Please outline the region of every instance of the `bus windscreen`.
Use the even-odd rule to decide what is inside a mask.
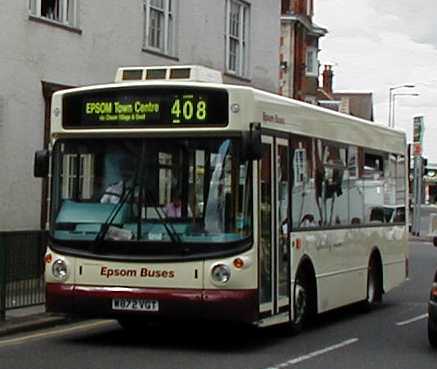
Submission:
[[[63,118],[62,123],[64,128],[76,129],[89,128],[141,128],[164,127],[190,127],[226,126],[228,122],[228,95],[226,90],[205,88],[175,87],[158,88],[148,87],[128,87],[124,88],[83,91],[79,93],[73,92],[64,96],[63,105]]]

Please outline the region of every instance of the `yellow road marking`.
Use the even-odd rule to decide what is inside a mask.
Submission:
[[[0,340],[0,348],[5,346],[18,344],[26,342],[31,340],[42,339],[66,334],[71,333],[78,332],[90,329],[99,328],[112,325],[115,321],[103,320],[91,322],[85,323],[79,323],[80,325],[76,325],[72,327],[64,328],[60,328],[46,332],[42,332],[14,338],[8,339]]]

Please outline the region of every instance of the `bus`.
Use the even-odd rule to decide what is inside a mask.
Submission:
[[[34,176],[49,179],[48,213],[48,244],[45,259],[46,311],[80,316],[117,319],[124,328],[134,327],[141,321],[199,320],[248,323],[260,327],[281,324],[297,332],[317,314],[354,303],[370,308],[380,303],[384,294],[406,280],[408,273],[408,251],[406,220],[407,186],[406,135],[402,132],[374,123],[246,86],[224,84],[219,72],[199,66],[119,68],[114,83],[56,91],[52,98],[49,148],[35,152]]]

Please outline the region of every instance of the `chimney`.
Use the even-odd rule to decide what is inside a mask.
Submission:
[[[325,65],[324,68],[323,75],[322,73],[323,79],[323,90],[329,94],[332,95],[333,92],[332,87],[333,75],[332,66],[330,65]]]

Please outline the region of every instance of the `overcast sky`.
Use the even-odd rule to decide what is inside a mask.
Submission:
[[[333,86],[335,91],[354,91],[373,92],[375,120],[384,124],[388,123],[389,88],[407,84],[415,84],[415,88],[399,88],[392,93],[420,93],[419,97],[407,96],[395,96],[395,126],[406,131],[409,143],[412,138],[413,117],[423,115],[425,123],[424,155],[428,157],[430,162],[437,163],[437,0],[316,0],[314,21],[318,26],[328,29],[328,34],[319,41],[321,51],[319,56],[321,64],[332,64],[334,72]]]

